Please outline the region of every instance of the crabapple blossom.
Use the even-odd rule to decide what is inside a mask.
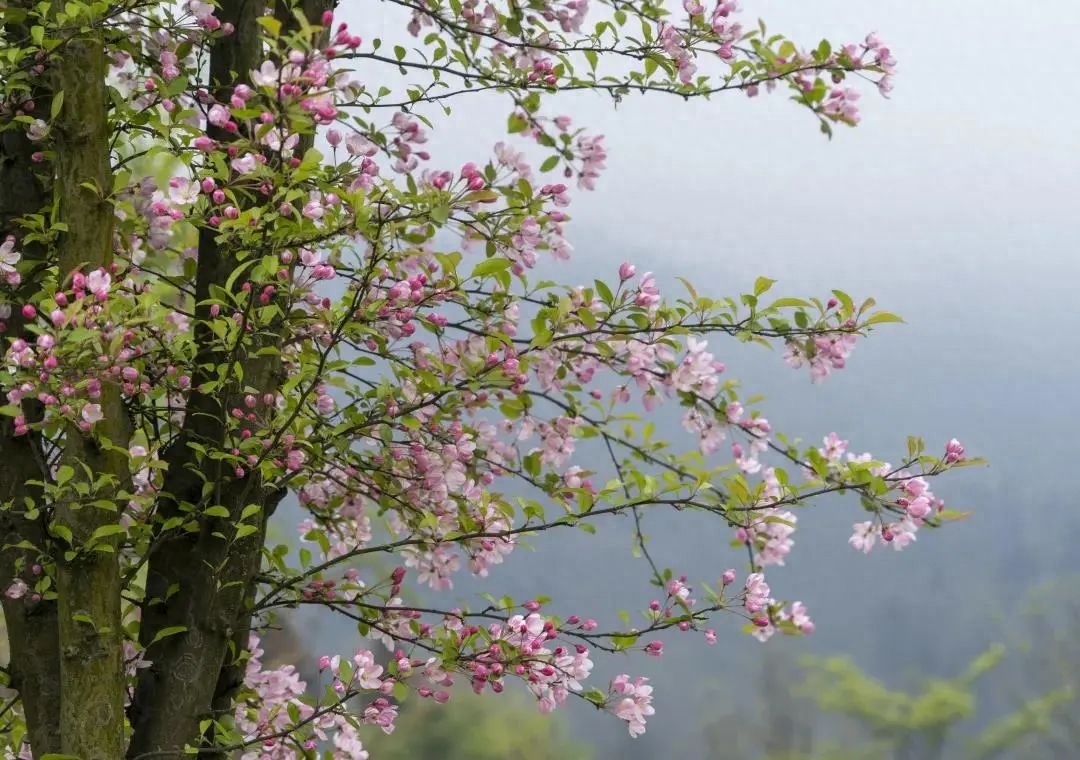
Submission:
[[[854,548],[865,553],[869,553],[872,549],[879,535],[879,532],[872,521],[865,521],[860,523],[856,523],[853,527],[854,532],[849,540],[849,544]]]
[[[646,719],[656,713],[651,704],[652,700],[652,687],[648,685],[648,679],[643,677],[637,677],[631,680],[630,676],[622,674],[613,679],[611,686],[611,692],[617,701],[612,709],[613,715],[627,722],[629,734],[633,737],[641,735],[645,730]]]
[[[25,596],[29,589],[28,585],[22,578],[16,578],[7,588],[4,592],[5,596],[10,599],[20,599]]]
[[[5,131],[5,183],[0,189],[0,351],[3,363],[5,528],[16,526],[0,566],[5,605],[35,628],[10,642],[25,685],[61,680],[66,705],[97,705],[90,722],[31,686],[8,708],[7,755],[152,756],[205,750],[254,760],[307,757],[323,748],[342,758],[367,758],[366,737],[393,732],[402,695],[446,703],[462,688],[493,695],[519,689],[547,714],[583,697],[641,734],[655,711],[647,677],[623,675],[598,688],[593,670],[605,651],[660,658],[687,631],[718,641],[711,620],[724,613],[748,620],[754,638],[810,634],[815,626],[802,602],[786,603],[770,567],[798,562],[797,536],[817,495],[851,494],[868,514],[848,543],[867,553],[879,542],[902,549],[955,514],[930,489],[931,478],[972,462],[955,439],[936,457],[914,438],[897,467],[849,449],[835,433],[808,447],[783,434],[731,374],[731,339],[784,347],[783,360],[820,382],[848,366],[855,343],[895,317],[837,290],[818,299],[773,298],[768,277],[735,297],[710,298],[627,261],[583,283],[544,282],[537,274],[574,256],[580,194],[603,187],[610,146],[561,109],[563,90],[654,91],[687,100],[730,89],[755,94],[782,88],[824,130],[859,123],[860,81],[888,92],[896,62],[882,39],[806,48],[741,20],[736,2],[688,2],[662,21],[641,10],[619,9],[647,30],[639,43],[590,22],[615,7],[606,0],[540,0],[524,15],[491,3],[396,5],[411,47],[383,48],[337,18],[332,3],[141,3],[137,9],[74,1],[57,14],[48,4],[19,3],[19,34],[0,33],[0,127]],[[733,533],[745,568],[723,570],[715,589],[649,561],[641,579],[659,590],[638,619],[612,623],[604,606],[565,615],[557,595],[458,608],[448,594],[465,574],[496,588],[502,568],[538,533],[600,528],[627,516],[643,554],[647,523],[686,512],[705,514]],[[305,662],[271,665],[259,636],[295,608],[349,618],[365,638],[351,649],[311,658],[320,678],[302,679]],[[448,102],[471,87],[506,96],[506,137],[453,160],[433,137],[454,127]],[[679,420],[670,441],[661,440],[652,419]]]
[[[14,237],[9,235],[0,246],[0,273],[3,273],[6,278],[16,273],[16,266],[22,258],[20,253],[16,248],[16,241]]]

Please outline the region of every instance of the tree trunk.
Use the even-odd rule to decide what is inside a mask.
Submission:
[[[17,599],[1,596],[9,643],[11,687],[18,692],[35,756],[61,752],[59,637],[56,600],[34,598],[31,592]],[[38,434],[16,436],[11,418],[0,419],[0,593],[18,579],[32,586],[38,576],[32,569],[52,553],[47,527],[48,512],[39,483],[50,480]],[[0,132],[0,242],[9,235],[20,238],[16,220],[24,215],[37,213],[48,206],[50,166],[31,159],[36,148],[21,128],[7,128]],[[29,34],[21,13],[34,4],[29,0],[10,0],[3,22],[3,35],[9,39],[23,39]],[[40,78],[32,83],[28,96],[36,105],[31,115],[35,118],[47,118],[50,98],[47,83]],[[42,244],[19,242],[25,260],[43,263],[49,253]],[[8,336],[32,339],[16,310],[8,323]],[[40,420],[41,408],[37,401],[25,400],[21,404],[23,414],[30,423]],[[14,296],[31,293],[37,283],[27,277]]]
[[[140,638],[151,666],[141,672],[130,714],[134,733],[127,757],[136,758],[152,753],[162,757],[182,757],[184,747],[201,742],[200,720],[212,717],[220,678],[244,650],[250,615],[249,588],[260,566],[267,516],[280,497],[266,491],[255,472],[238,479],[219,461],[201,460],[192,443],[217,451],[224,445],[227,409],[240,404],[245,388],[260,395],[276,390],[279,361],[271,356],[254,357],[255,347],[248,346],[235,357],[242,369],[243,381],[207,394],[200,392],[200,385],[217,377],[217,365],[229,358],[205,324],[211,318],[207,303],[212,286],[222,287],[239,262],[236,252],[219,243],[215,230],[201,230],[196,287],[195,334],[198,350],[183,430],[163,457],[168,465],[155,519],[162,520],[182,514],[199,517],[197,531],[176,530],[158,536],[150,556]],[[224,23],[232,24],[236,31],[215,41],[210,58],[210,74],[213,94],[225,102],[234,85],[250,82],[250,71],[260,66],[262,46],[257,20],[264,5],[246,0],[223,0],[216,15]],[[244,507],[259,505],[257,532],[233,541]],[[200,515],[208,506],[225,506],[228,518]],[[161,629],[182,626],[183,631],[154,642]],[[217,129],[210,134],[220,141],[230,140],[229,134]],[[203,489],[204,481],[214,484],[207,494]]]
[[[62,752],[86,759],[114,760],[123,755],[125,742],[123,702],[124,688],[121,628],[121,583],[115,537],[102,541],[95,538],[95,530],[117,523],[118,511],[91,506],[73,495],[55,506],[55,523],[71,533],[72,550],[60,543],[56,559],[61,693],[60,724]],[[112,260],[114,210],[107,198],[112,191],[106,85],[107,59],[102,31],[91,23],[62,30],[69,38],[52,61],[54,98],[64,99],[52,126],[55,157],[54,193],[60,222],[67,225],[55,244],[61,278],[78,268],[108,267]],[[98,482],[88,499],[111,499],[128,480],[126,453],[110,451],[109,446],[126,448],[131,437],[119,387],[104,381],[99,402],[104,416],[90,435],[71,425],[66,434],[62,461],[74,467],[76,479],[83,477],[83,464]],[[62,11],[65,3],[57,0],[53,10]]]
[[[23,706],[32,748],[37,756],[60,752],[60,685],[59,646],[56,602],[51,600],[35,600],[30,593],[16,599],[1,595],[10,653],[11,688],[17,691]],[[35,575],[31,569],[48,550],[44,516],[27,517],[26,500],[41,505],[41,489],[27,484],[30,479],[45,480],[37,437],[13,435],[12,419],[6,418],[0,422],[0,503],[12,505],[0,512],[0,594],[18,578],[32,585]],[[35,548],[14,549],[22,542],[27,542]]]

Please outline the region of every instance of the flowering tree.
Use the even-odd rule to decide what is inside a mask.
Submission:
[[[573,696],[605,708],[639,735],[653,709],[646,679],[623,675],[604,685],[589,681],[595,652],[632,650],[661,654],[660,631],[698,631],[712,642],[712,613],[732,612],[758,639],[813,630],[805,605],[777,601],[762,572],[789,555],[797,508],[831,491],[856,494],[865,513],[850,542],[865,551],[880,540],[902,549],[921,527],[949,519],[925,480],[965,461],[958,442],[931,454],[912,438],[899,465],[849,453],[834,435],[820,448],[786,439],[744,401],[705,341],[713,336],[784,346],[786,362],[819,380],[843,366],[859,335],[892,317],[837,291],[825,299],[767,298],[772,281],[759,278],[751,294],[717,300],[695,292],[665,301],[653,276],[624,263],[609,280],[568,288],[529,277],[541,257],[566,258],[571,185],[591,191],[607,160],[603,140],[550,109],[562,90],[602,91],[617,98],[651,90],[684,98],[783,89],[826,130],[858,121],[856,80],[888,90],[893,58],[880,40],[805,49],[740,18],[733,1],[711,5],[573,1],[390,0],[379,13],[400,12],[406,46],[365,39],[333,19],[332,2],[8,1],[0,5],[0,258],[6,405],[0,435],[0,580],[12,654],[5,680],[15,696],[3,708],[8,756],[110,758],[208,756],[306,757],[330,747],[334,757],[363,758],[364,731],[391,731],[401,699],[447,700],[455,679],[497,693],[519,681],[548,712]],[[596,528],[613,515],[631,515],[658,596],[637,620],[612,629],[583,614],[555,617],[541,600],[498,599],[477,609],[418,607],[404,602],[406,583],[449,590],[457,572],[487,576],[529,533]],[[696,592],[651,556],[640,524],[646,514],[707,511],[730,527],[747,566]],[[303,684],[294,669],[263,667],[258,633],[280,609],[303,605],[350,618],[381,649],[329,654],[318,661],[322,691]],[[507,100],[509,137],[462,167],[447,167],[423,148],[428,134],[482,91]],[[304,513],[300,549],[267,545],[267,520],[293,494]],[[679,408],[686,439],[661,442],[640,413]],[[390,555],[396,568],[378,575],[359,560]],[[579,455],[587,445],[607,453],[608,465]]]

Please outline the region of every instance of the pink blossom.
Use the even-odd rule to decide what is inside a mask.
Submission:
[[[646,719],[656,713],[651,704],[652,700],[652,687],[648,685],[648,678],[638,677],[631,680],[627,674],[621,674],[612,681],[611,692],[618,701],[612,706],[612,711],[615,716],[627,722],[630,735],[636,737],[644,733],[646,728]]]
[[[687,354],[671,376],[671,382],[677,392],[692,392],[699,397],[709,400],[715,397],[719,389],[718,364],[712,354],[706,351],[707,343],[691,336],[687,338]]]
[[[950,464],[958,462],[963,460],[965,455],[965,450],[958,440],[953,437],[946,445],[946,450],[945,461]]]
[[[270,86],[274,87],[278,86],[280,73],[276,65],[271,60],[266,60],[261,64],[260,68],[251,72],[251,79],[252,83],[258,86]]]
[[[354,656],[353,661],[356,667],[353,676],[359,686],[364,689],[378,689],[382,684],[382,678],[383,668],[375,662],[374,655],[368,650],[358,650]]]
[[[249,153],[239,158],[233,159],[230,163],[231,168],[240,175],[245,175],[253,173],[257,170],[259,163],[255,154]]]
[[[5,591],[4,594],[7,598],[14,599],[20,599],[29,591],[29,587],[27,583],[20,578],[16,578]]]
[[[749,613],[755,614],[761,611],[768,604],[771,591],[769,586],[765,581],[763,573],[752,573],[746,578],[744,591],[745,595],[744,606]]]
[[[48,132],[48,124],[41,119],[34,119],[28,127],[26,133],[29,140],[37,142],[44,139]]]
[[[103,301],[107,299],[109,289],[112,283],[110,275],[103,269],[99,268],[86,276],[86,289],[90,291],[98,300]]]
[[[606,150],[603,144],[604,135],[592,137],[578,137],[577,152],[582,161],[582,166],[579,173],[578,184],[582,189],[593,190],[601,171],[605,168]]]
[[[896,551],[901,551],[917,539],[916,533],[918,529],[918,524],[910,517],[907,517],[897,522],[887,525],[882,531],[883,538],[888,536],[888,541]]]
[[[214,6],[200,0],[188,0],[186,5],[188,10],[195,16],[201,26],[209,30],[219,29],[221,25],[220,21],[213,15],[215,10]]]
[[[855,549],[867,554],[871,551],[879,534],[879,532],[874,523],[870,521],[856,523],[853,527],[853,533],[847,542]]]
[[[825,114],[853,126],[858,124],[861,118],[856,103],[860,97],[860,93],[852,88],[836,88],[830,92],[823,108]]]
[[[0,274],[7,275],[15,273],[15,268],[21,259],[21,253],[15,249],[16,239],[12,236],[8,236],[0,246]]]
[[[289,471],[294,472],[301,469],[306,459],[304,452],[298,449],[291,449],[286,456],[286,467]]]
[[[783,619],[788,620],[798,629],[804,633],[808,634],[813,632],[815,627],[807,612],[805,605],[801,602],[797,601],[791,604],[790,611],[785,611],[780,614]]]
[[[647,272],[641,276],[635,303],[639,306],[651,309],[656,307],[660,302],[660,292],[654,276],[652,272]]]
[[[325,210],[321,201],[317,199],[312,199],[305,204],[302,210],[302,215],[309,219],[318,220],[324,216]]]
[[[87,403],[82,407],[81,416],[84,422],[91,425],[101,421],[104,417],[102,409],[100,405],[95,403]]]
[[[933,507],[929,499],[921,495],[916,498],[908,502],[905,508],[908,514],[913,518],[918,519],[922,519],[928,516],[931,512]]]
[[[230,120],[231,115],[228,109],[219,104],[215,104],[209,109],[207,117],[210,124],[219,127],[223,127]]]
[[[832,464],[838,464],[847,448],[848,444],[847,440],[841,440],[834,431],[824,438],[824,446],[818,450],[824,458]]]

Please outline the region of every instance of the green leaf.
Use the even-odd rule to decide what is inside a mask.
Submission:
[[[276,38],[280,36],[282,24],[276,17],[261,15],[256,18],[257,23],[263,27],[271,37]]]
[[[629,635],[615,635],[611,637],[612,643],[616,649],[620,650],[627,649],[633,646],[638,639],[638,634],[631,634]]]
[[[759,296],[768,291],[776,281],[776,280],[762,276],[755,279],[754,290],[754,295]]]
[[[613,300],[613,294],[608,285],[600,280],[595,280],[594,283],[598,294],[603,302],[609,306]]]
[[[559,161],[559,155],[553,155],[549,157],[541,164],[540,171],[544,173],[549,172],[557,166]]]
[[[526,130],[528,126],[528,122],[517,113],[511,113],[508,119],[507,129],[510,134],[522,132]]]
[[[508,259],[504,258],[490,258],[477,264],[472,273],[472,278],[482,278],[508,269],[512,266],[512,262]]]
[[[493,202],[499,199],[499,194],[495,191],[491,189],[486,189],[473,192],[465,196],[463,200],[467,203],[482,203]]]
[[[224,505],[214,505],[205,510],[204,514],[210,517],[227,518],[231,517],[229,511]]]
[[[52,534],[63,540],[70,545],[73,540],[73,534],[69,527],[65,525],[57,523],[49,527]]]
[[[849,313],[853,311],[854,305],[850,296],[845,292],[838,290],[833,290],[832,293],[839,301],[845,313]]]
[[[797,308],[805,308],[810,306],[809,302],[803,299],[786,297],[781,298],[769,305],[768,309]]]
[[[151,643],[150,646],[167,637],[186,632],[188,630],[186,626],[171,626],[162,629],[156,634]]]
[[[889,323],[904,323],[903,319],[897,315],[887,312],[877,312],[866,319],[863,323],[865,325],[869,325]]]
[[[56,478],[56,483],[58,486],[62,486],[70,480],[74,475],[74,469],[69,465],[64,464],[57,469]]]
[[[91,537],[91,541],[98,541],[105,538],[126,533],[126,528],[119,524],[108,524],[99,527],[94,531]]]

